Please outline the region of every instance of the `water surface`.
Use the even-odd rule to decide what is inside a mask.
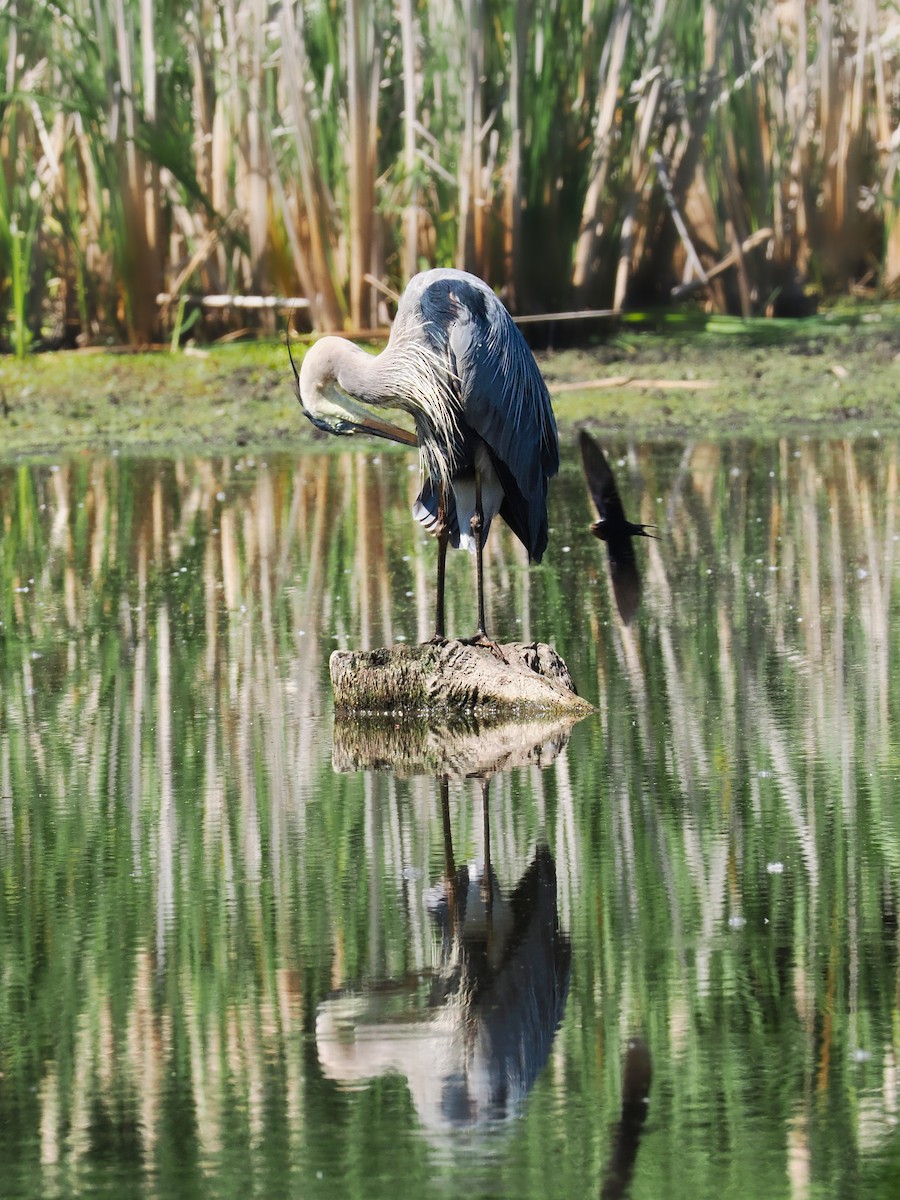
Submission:
[[[552,641],[598,714],[483,780],[347,768],[359,732],[334,723],[327,664],[331,650],[419,640],[431,634],[434,551],[408,517],[418,475],[405,453],[214,459],[79,458],[0,465],[0,1193],[5,1196],[584,1197],[895,1197],[899,1167],[898,1039],[900,519],[897,442],[875,437],[858,441],[608,444],[631,517],[658,525],[659,541],[638,545],[646,590],[634,625],[621,626],[574,452],[551,490],[551,549],[536,570],[504,529],[490,535],[488,621],[498,638]],[[465,635],[475,626],[471,563],[460,553],[450,557],[448,628]]]

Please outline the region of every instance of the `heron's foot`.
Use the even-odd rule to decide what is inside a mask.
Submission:
[[[477,632],[474,636],[458,640],[464,645],[482,647],[489,650],[498,660],[505,663],[507,660],[502,648],[498,642],[491,638],[483,630]]]
[[[436,630],[432,636],[421,644],[425,645],[442,646],[448,643],[448,639],[444,634]]]

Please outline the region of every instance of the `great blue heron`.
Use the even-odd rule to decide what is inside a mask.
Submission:
[[[539,562],[547,545],[547,484],[559,467],[558,437],[548,391],[530,349],[501,301],[483,281],[467,272],[436,268],[414,276],[401,296],[387,346],[375,357],[343,338],[323,337],[304,356],[299,374],[294,366],[297,395],[305,414],[318,428],[337,435],[366,432],[420,449],[425,481],[412,510],[416,519],[439,539],[435,639],[445,637],[444,598],[445,565],[447,544],[475,550],[478,626],[475,640],[486,640],[482,554],[493,518],[499,513],[527,549],[530,561]],[[401,409],[413,417],[415,434],[377,418],[366,406]]]
[[[591,525],[591,532],[606,544],[614,593],[621,617],[625,625],[629,624],[638,606],[641,590],[640,578],[631,541],[634,536],[654,537],[646,525],[631,522],[626,518],[612,470],[601,448],[587,432],[582,430],[580,434],[580,445],[583,465],[588,487],[600,519]]]

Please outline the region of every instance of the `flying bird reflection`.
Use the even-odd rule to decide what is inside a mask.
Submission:
[[[600,1195],[600,1200],[623,1200],[629,1193],[642,1133],[648,1110],[649,1095],[652,1078],[652,1061],[649,1048],[643,1037],[635,1036],[628,1040],[623,1060],[622,1097],[620,1118],[613,1131],[611,1150]]]
[[[304,413],[318,429],[337,435],[365,433],[419,448],[425,482],[413,508],[413,516],[438,539],[435,640],[445,637],[444,600],[445,562],[448,545],[472,549],[476,555],[477,640],[486,640],[482,555],[493,518],[500,515],[525,547],[530,561],[540,562],[548,539],[547,485],[559,467],[558,438],[549,393],[529,347],[501,301],[481,279],[456,269],[435,269],[415,275],[401,296],[387,346],[374,357],[342,337],[323,337],[307,351],[299,371],[294,365],[296,392]],[[401,410],[413,419],[415,434],[381,419],[370,408]]]
[[[646,525],[629,521],[626,517],[612,470],[600,446],[585,430],[580,431],[580,446],[583,466],[589,490],[600,519],[591,525],[591,532],[606,544],[612,583],[618,609],[625,626],[630,623],[638,607],[641,593],[641,582],[631,539],[636,536],[655,537]]]

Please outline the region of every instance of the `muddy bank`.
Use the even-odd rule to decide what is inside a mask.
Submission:
[[[562,433],[579,421],[589,421],[600,433],[626,432],[640,438],[678,435],[715,437],[810,432],[850,436],[861,433],[900,431],[900,315],[892,308],[851,318],[791,323],[719,324],[713,333],[627,333],[582,350],[540,351],[537,356],[550,388]],[[345,444],[314,431],[297,409],[284,345],[255,343],[225,346],[195,353],[59,352],[19,361],[0,359],[0,456],[84,450],[139,449],[162,452],[170,449],[299,448],[317,441]]]

